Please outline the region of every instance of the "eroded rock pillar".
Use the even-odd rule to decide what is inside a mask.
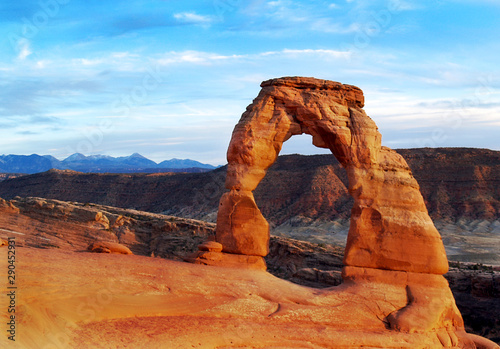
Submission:
[[[270,236],[268,223],[261,213],[255,202],[252,191],[232,190],[223,195],[220,201],[217,219],[216,241],[222,244],[224,252],[235,254],[240,254],[258,256],[264,257],[269,253],[269,240]]]
[[[448,263],[441,237],[429,216],[417,183],[404,159],[396,152],[388,148],[383,147],[379,153],[377,162],[368,167],[351,166],[347,168],[349,180],[349,191],[355,200],[351,214],[351,223],[345,251],[344,264],[349,266],[442,275],[448,271]]]

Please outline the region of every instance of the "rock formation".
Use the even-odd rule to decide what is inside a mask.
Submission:
[[[87,203],[67,202],[56,200],[40,198],[16,198],[15,200],[7,201],[0,199],[0,237],[5,239],[10,236],[16,236],[16,246],[21,246],[48,249],[53,248],[64,250],[71,250],[82,251],[87,249],[89,245],[97,241],[121,244],[127,247],[136,255],[151,256],[181,260],[188,254],[194,252],[199,244],[209,237],[214,235],[214,224],[200,221],[170,216]]]
[[[131,250],[127,247],[121,244],[117,243],[102,241],[97,241],[90,244],[87,249],[88,251],[98,253],[112,253],[129,255],[133,254]]]
[[[283,143],[292,136],[303,133],[310,134],[316,146],[330,149],[346,170],[349,178],[349,192],[354,198],[349,236],[345,256],[345,264],[349,266],[422,273],[445,274],[448,267],[446,256],[440,236],[429,217],[417,183],[404,159],[397,153],[381,145],[381,136],[375,124],[363,111],[364,98],[361,90],[356,87],[333,82],[308,78],[281,78],[263,82],[260,94],[248,108],[236,126],[228,150],[228,164],[226,187],[230,191],[221,198],[217,222],[216,240],[224,246],[223,253],[264,256],[268,253],[269,227],[257,206],[252,193],[276,159]]]
[[[269,252],[269,226],[257,206],[252,193],[277,158],[283,143],[292,136],[304,133],[311,135],[314,146],[330,149],[346,170],[349,181],[349,193],[354,199],[350,227],[344,259],[343,279],[348,287],[363,293],[368,289],[378,289],[380,293],[391,292],[396,304],[393,309],[379,309],[387,326],[395,331],[429,333],[436,336],[443,347],[474,347],[473,340],[466,335],[462,318],[446,281],[442,275],[448,271],[448,263],[441,238],[429,216],[417,183],[402,156],[381,144],[381,136],[374,122],[365,114],[363,93],[359,88],[334,82],[309,78],[290,77],[263,81],[261,92],[243,114],[232,135],[227,154],[228,163],[226,186],[229,191],[222,196],[217,217],[216,241],[222,245],[222,252],[211,252],[220,256],[209,260],[198,258],[197,263],[233,266],[235,258],[242,262],[242,267],[260,268],[258,261]]]
[[[234,131],[228,152],[227,192],[221,197],[214,240],[199,245],[196,263],[265,270],[264,256],[269,252],[269,226],[254,200],[253,192],[277,157],[283,142],[295,134],[310,133],[316,146],[329,148],[345,169],[349,180],[348,189],[354,201],[342,272],[343,286],[320,290],[295,285],[259,270],[243,272],[233,268],[208,268],[180,263],[164,263],[154,258],[73,253],[62,251],[46,254],[36,249],[19,248],[23,261],[43,261],[23,265],[23,289],[33,294],[21,299],[23,309],[37,310],[34,319],[54,319],[49,333],[61,333],[61,329],[75,329],[65,335],[66,343],[95,343],[114,335],[114,340],[123,343],[124,330],[131,333],[128,319],[134,318],[135,329],[143,329],[153,322],[162,323],[152,331],[154,336],[166,333],[158,343],[176,343],[173,347],[201,346],[210,347],[247,347],[257,342],[256,347],[316,347],[499,348],[484,338],[468,335],[444,274],[449,269],[441,238],[429,217],[417,183],[403,158],[394,151],[381,146],[381,137],[375,124],[363,111],[363,93],[354,86],[309,78],[283,78],[263,82],[261,93],[243,115]],[[171,228],[170,222],[162,220],[159,235],[154,238],[148,223],[148,240],[138,241],[130,233],[138,218],[135,214],[129,217],[96,207],[89,210],[48,200],[35,199],[25,203],[37,211],[32,217],[43,217],[55,211],[67,227],[83,227],[88,232],[97,231],[111,239],[132,245],[140,252],[156,250],[166,237],[161,233]],[[124,273],[117,278],[119,286],[103,294],[101,285],[86,283],[86,297],[81,296],[81,280],[106,278],[120,270]],[[60,304],[58,299],[36,298],[36,294],[53,296],[61,284],[67,289],[70,281],[73,294],[83,298]],[[26,214],[15,212],[16,205],[4,202],[0,207],[21,231]],[[81,311],[87,304],[80,300],[93,298],[108,301],[87,319]],[[35,342],[47,332],[44,321],[40,320],[23,340]],[[328,278],[336,285],[339,275],[308,269],[301,271],[312,279]],[[244,336],[230,334],[236,318],[246,325]],[[49,278],[44,284],[39,282],[40,269]],[[6,233],[19,235],[23,240],[23,232],[3,229]],[[40,232],[47,228],[41,219],[36,230]],[[73,264],[57,263],[64,258],[73,258]],[[83,225],[74,221],[74,216],[83,216]],[[164,324],[185,321],[173,327]],[[96,246],[103,252],[111,248]],[[51,278],[57,274],[58,286]],[[199,327],[203,320],[207,327]]]
[[[34,320],[23,324],[24,334],[19,339],[26,342],[30,337],[38,343],[22,347],[42,347],[53,339],[50,328],[59,324],[56,334],[67,330],[72,316],[79,317],[85,327],[91,314],[108,314],[115,309],[121,314],[111,314],[114,324],[135,317],[137,327],[128,323],[122,328],[135,335],[128,344],[137,347],[173,346],[176,334],[165,333],[165,320],[175,323],[185,341],[177,347],[185,348],[197,343],[195,337],[204,330],[199,328],[201,320],[208,324],[205,340],[220,341],[204,347],[259,347],[260,340],[265,340],[268,347],[304,347],[314,345],[318,348],[352,347],[356,344],[375,347],[435,348],[441,343],[432,331],[423,334],[392,331],[386,328],[389,323],[388,313],[403,308],[408,301],[407,290],[398,284],[349,281],[339,288],[317,289],[339,285],[342,281],[341,275],[343,248],[278,237],[270,237],[270,252],[266,257],[269,272],[283,279],[315,288],[305,288],[279,279],[266,272],[243,272],[238,269],[201,267],[168,261],[163,258],[178,260],[199,248],[205,261],[216,260],[223,246],[215,241],[215,224],[99,205],[35,198],[17,199],[0,208],[0,238],[15,237],[23,273],[23,296],[20,301],[31,301],[30,314]],[[454,269],[446,275],[463,315],[468,317],[468,330],[498,341],[499,285],[500,270],[459,263],[460,270]],[[121,344],[124,334],[98,321],[88,329],[92,332],[76,340],[88,346],[110,348],[115,338]],[[129,256],[81,253],[93,240],[118,242],[130,248],[135,254]],[[152,338],[148,331],[147,339],[151,345],[144,344],[144,326],[150,328],[151,320],[161,327]],[[91,224],[98,212],[109,218],[110,228]],[[178,325],[179,305],[186,305],[183,318],[192,319],[181,329]],[[233,311],[226,327],[221,327],[215,335],[214,329],[228,311]],[[232,255],[236,266],[256,256]],[[479,348],[496,348],[489,342],[474,336]],[[206,318],[207,313],[192,314],[203,308],[212,313],[214,318]],[[162,303],[167,314],[174,314],[171,318],[159,316]],[[87,341],[100,336],[103,340],[99,346]],[[111,289],[103,289],[102,280],[108,280]],[[57,343],[59,347],[79,348],[73,345]],[[136,317],[148,311],[148,318]],[[53,321],[45,321],[49,312]],[[1,258],[0,263],[6,263],[8,258]],[[166,292],[158,295],[158,287]],[[44,316],[36,317],[38,309]],[[236,330],[227,334],[228,327]],[[54,275],[53,279],[39,277]],[[297,331],[290,330],[291,322]],[[131,301],[137,306],[131,308]]]

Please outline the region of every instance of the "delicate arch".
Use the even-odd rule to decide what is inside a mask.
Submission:
[[[294,135],[305,133],[312,135],[314,146],[329,148],[347,171],[349,180],[349,191],[354,200],[344,262],[348,266],[426,273],[443,274],[447,272],[448,264],[441,238],[430,219],[417,183],[404,159],[391,149],[381,146],[381,136],[375,124],[363,111],[364,99],[362,91],[357,87],[330,81],[311,78],[288,77],[265,81],[261,85],[262,89],[258,96],[243,114],[233,132],[227,154],[228,164],[226,187],[229,191],[222,196],[217,219],[216,241],[221,243],[225,253],[252,256],[264,256],[268,253],[269,237],[269,225],[258,209],[252,193],[276,159],[284,142]]]

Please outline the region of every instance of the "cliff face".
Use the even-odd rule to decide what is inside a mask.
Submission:
[[[76,201],[86,203],[94,203],[125,208],[132,208],[150,212],[177,212],[181,216],[189,217],[200,216],[201,212],[212,211],[217,208],[218,196],[223,187],[224,173],[218,170],[208,173],[169,173],[147,174],[100,174],[90,173],[86,174],[67,170],[51,170],[43,173],[25,176],[2,182],[0,197],[10,199],[19,196],[23,197],[34,196],[69,201]]]
[[[302,217],[316,220],[320,219],[349,219],[353,201],[348,194],[348,184],[347,173],[338,162],[333,155],[316,155],[310,156],[289,155],[279,157],[275,164],[270,167],[266,176],[254,192],[255,198],[263,214],[270,222],[276,226],[280,225],[294,217],[299,213]]]
[[[500,218],[500,152],[483,149],[449,148],[425,148],[421,149],[403,149],[397,150],[407,161],[419,183],[423,195],[432,218],[455,219],[461,218],[494,220]]]
[[[37,196],[62,200],[96,203],[126,208],[134,208],[151,212],[162,212],[192,218],[203,218],[214,222],[220,196],[226,191],[224,187],[226,166],[208,173],[146,174],[86,174],[70,171],[53,170],[43,173],[6,180],[0,183],[0,197],[10,199],[16,196]],[[461,218],[472,220],[496,220],[500,215],[500,152],[484,149],[462,148],[424,148],[397,150],[406,160],[419,184],[431,218],[457,221]],[[335,220],[349,217],[352,201],[347,192],[347,174],[332,155],[288,155],[279,157],[255,191],[255,199],[263,214],[274,227],[292,219],[300,212],[299,220]]]

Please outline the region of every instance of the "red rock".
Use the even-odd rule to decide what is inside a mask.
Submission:
[[[88,222],[88,225],[97,228],[105,229],[109,229],[110,228],[110,224],[109,220],[106,216],[106,215],[99,211],[95,213],[95,217],[93,217],[93,219]]]
[[[476,347],[476,349],[499,349],[500,347],[500,346],[493,342],[483,337],[476,335],[472,334],[468,334],[469,339],[473,341]]]
[[[268,226],[255,203],[252,193],[276,159],[284,142],[294,135],[305,133],[312,135],[314,145],[330,149],[347,172],[349,183],[349,193],[354,199],[350,226],[344,259],[343,278],[345,282],[344,292],[360,294],[368,293],[374,299],[381,298],[374,293],[384,290],[383,299],[391,299],[392,310],[379,308],[377,317],[395,331],[412,333],[416,332],[435,333],[435,342],[445,347],[474,347],[473,341],[467,337],[462,318],[446,280],[442,275],[448,271],[448,263],[441,238],[429,216],[417,183],[403,157],[391,149],[381,146],[381,136],[375,124],[362,109],[364,98],[361,90],[352,86],[318,79],[293,77],[269,80],[263,83],[260,94],[247,109],[234,129],[227,153],[228,164],[226,187],[231,191],[222,196],[217,218],[216,241],[222,244],[225,252],[235,253],[234,262],[246,262],[241,255],[267,255]],[[203,259],[212,261],[216,265],[225,265],[220,253],[206,252],[198,255],[197,262]],[[317,269],[301,269],[304,279],[317,282],[320,274]]]
[[[127,247],[121,244],[117,243],[101,241],[97,241],[90,244],[87,249],[88,250],[92,252],[103,253],[110,253],[125,254],[129,255],[133,254],[131,250]]]
[[[1,198],[0,199],[0,211],[11,213],[19,213],[20,211],[11,201],[7,201]]]
[[[262,215],[255,202],[252,192],[248,191],[233,190],[224,194],[220,202],[219,213],[217,217],[216,238],[217,242],[221,243],[223,247],[223,251],[229,253],[260,256],[266,256],[269,251],[269,225]]]
[[[232,191],[222,197],[217,220],[217,241],[223,244],[225,252],[266,255],[266,249],[257,245],[265,241],[264,222],[251,196],[252,214],[241,214],[236,201],[229,198],[244,194],[248,197],[265,175],[268,168],[274,163],[284,142],[293,135],[305,133],[312,135],[314,144],[319,147],[329,148],[347,171],[349,179],[349,193],[355,198],[344,263],[353,266],[424,273],[443,274],[447,272],[448,265],[442,241],[428,214],[417,183],[404,159],[397,153],[381,145],[381,136],[374,122],[367,116],[362,108],[364,102],[363,93],[359,88],[334,82],[310,78],[293,77],[269,80],[262,83],[262,89],[258,96],[243,114],[232,135],[227,154],[228,164],[226,187]],[[232,225],[230,221],[232,213],[237,213],[238,224]],[[245,218],[256,228],[252,230],[245,222]],[[250,202],[244,207],[250,207]]]
[[[265,261],[262,257],[258,256],[247,255],[241,254],[234,254],[219,252],[204,251],[200,251],[191,258],[186,258],[186,261],[197,264],[217,266],[233,268],[241,268],[255,270],[260,270],[264,271],[267,269]]]
[[[457,307],[452,293],[445,278],[440,275],[394,271],[347,266],[343,268],[342,274],[345,284],[355,288],[360,287],[375,287],[370,285],[385,284],[389,295],[392,286],[404,290],[406,294],[406,305],[387,315],[385,320],[392,329],[405,332],[431,332],[437,329],[448,329],[444,332],[436,333],[444,347],[452,346],[457,346],[459,342],[471,343],[464,330],[464,324],[460,313]]]
[[[198,246],[199,251],[217,252],[221,252],[223,247],[222,244],[218,243],[214,241],[206,241]]]
[[[226,171],[222,168],[215,171],[196,174],[165,174],[159,175],[137,174],[93,174],[58,172],[50,171],[0,182],[0,197],[12,199],[17,195],[25,197],[33,196],[71,201],[97,203],[121,207],[136,207],[148,212],[167,212],[172,215],[215,221],[220,197],[226,191],[224,185]],[[451,223],[456,228],[471,224],[471,231],[478,228],[476,219],[487,220],[492,224],[487,231],[500,227],[495,221],[500,213],[500,151],[469,148],[417,148],[397,150],[406,160],[419,184],[430,215],[439,231],[441,225]],[[279,226],[298,214],[316,220],[349,219],[353,200],[347,192],[348,182],[346,172],[331,155],[296,155],[279,156],[253,194],[261,212],[271,225]],[[492,259],[483,263],[496,263]]]

